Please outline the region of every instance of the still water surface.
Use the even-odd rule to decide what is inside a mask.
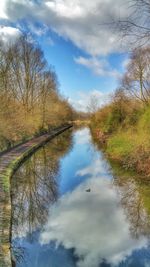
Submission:
[[[150,267],[150,248],[149,244],[150,224],[150,184],[144,182],[140,183],[135,179],[133,174],[128,174],[111,166],[105,158],[102,152],[100,152],[92,142],[89,129],[85,128],[73,132],[69,131],[54,139],[43,148],[38,151],[29,159],[25,162],[15,174],[12,180],[12,192],[13,214],[12,236],[13,256],[17,261],[17,267],[128,267]]]

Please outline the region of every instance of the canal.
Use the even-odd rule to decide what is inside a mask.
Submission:
[[[24,162],[11,179],[11,199],[12,203],[11,234],[11,242],[12,260],[16,262],[16,267],[113,267],[150,267],[150,183],[141,177],[136,177],[135,173],[129,173],[121,169],[107,160],[104,155],[93,142],[88,127],[76,130],[69,130],[52,140]]]

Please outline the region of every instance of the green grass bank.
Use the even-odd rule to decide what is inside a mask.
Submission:
[[[150,178],[150,106],[143,106],[139,104],[126,99],[121,103],[112,103],[106,106],[97,112],[92,117],[90,126],[93,138],[105,152],[108,157],[113,160],[119,162],[124,168],[129,169],[136,170],[136,172],[141,173]]]

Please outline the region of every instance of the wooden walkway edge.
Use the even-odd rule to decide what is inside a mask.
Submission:
[[[15,171],[25,159],[34,153],[34,152],[45,144],[53,138],[58,135],[70,128],[73,126],[68,124],[68,125],[63,126],[53,130],[51,132],[35,138],[19,146],[12,148],[9,152],[3,153],[0,157],[0,267],[11,267],[12,265],[11,259],[10,242],[11,220],[11,207],[10,184],[10,179]]]

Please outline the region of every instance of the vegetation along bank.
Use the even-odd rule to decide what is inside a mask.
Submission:
[[[120,83],[120,87],[115,92],[108,103],[100,109],[91,115],[91,123],[90,125],[92,134],[95,140],[103,147],[106,154],[112,159],[119,162],[127,169],[135,169],[138,173],[142,173],[149,177],[150,177],[150,93],[149,84],[150,70],[149,66],[150,60],[150,48],[138,48],[133,51],[130,57],[126,72],[123,77]]]

